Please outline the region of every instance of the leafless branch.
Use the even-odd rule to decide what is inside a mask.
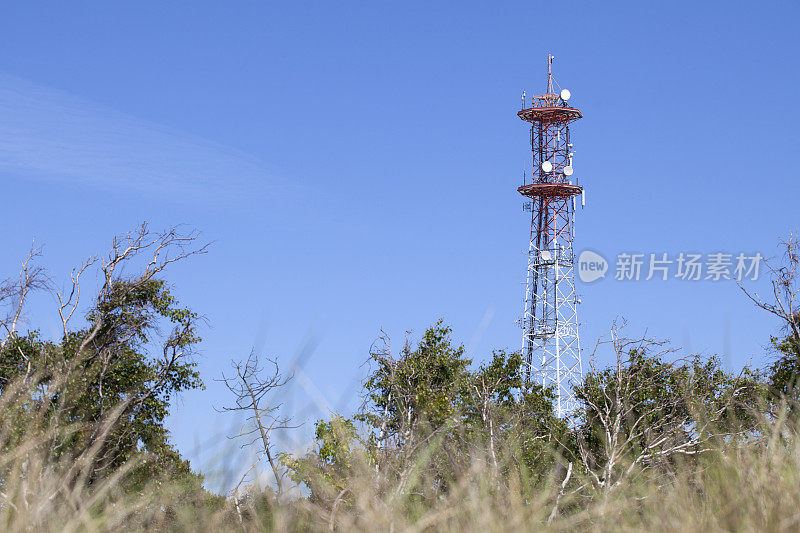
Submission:
[[[249,471],[265,456],[269,463],[276,481],[277,493],[282,495],[284,471],[278,467],[273,449],[272,434],[277,430],[298,427],[291,424],[291,417],[280,415],[282,404],[273,402],[273,396],[293,378],[293,374],[286,376],[282,375],[277,360],[267,360],[273,370],[266,373],[256,354],[251,352],[250,356],[244,361],[232,362],[235,375],[228,377],[223,375],[222,380],[234,397],[234,405],[222,407],[221,411],[243,412],[246,416],[246,424],[240,433],[230,438],[254,437],[245,446],[252,444],[260,439],[262,454]]]
[[[102,309],[104,303],[115,296],[116,282],[122,280],[122,270],[125,265],[133,261],[141,254],[149,253],[149,261],[138,275],[128,281],[131,287],[144,284],[162,271],[171,264],[194,255],[206,253],[210,243],[198,243],[200,235],[198,231],[181,232],[179,227],[173,227],[163,232],[152,232],[145,221],[135,230],[113,239],[111,249],[106,257],[100,260],[100,268],[102,283],[97,295],[94,308],[98,310]],[[83,339],[77,352],[81,352],[94,341],[108,317],[102,313],[97,313],[89,333]]]
[[[9,310],[0,322],[5,332],[5,336],[0,343],[0,348],[4,347],[10,339],[16,335],[17,326],[25,307],[26,299],[32,291],[49,288],[49,280],[44,269],[35,265],[36,259],[42,255],[42,247],[32,247],[22,262],[19,274],[17,279],[7,279],[0,282],[0,304],[8,305]]]
[[[662,359],[674,352],[663,343],[644,337],[630,339],[621,335],[621,326],[616,321],[609,335],[600,340],[595,350],[604,345],[611,345],[616,359],[615,368],[599,373],[594,366],[594,353],[590,363],[591,370],[585,382],[578,389],[579,398],[584,404],[586,421],[599,433],[601,444],[599,457],[592,456],[584,443],[580,443],[580,457],[598,486],[610,491],[636,470],[661,464],[678,455],[696,455],[709,449],[703,444],[717,436],[715,429],[717,423],[748,391],[748,387],[734,384],[727,392],[728,399],[715,396],[715,389],[692,391],[693,376],[678,372],[678,365],[688,359],[669,361]],[[659,361],[652,365],[639,358],[648,353],[648,361]],[[659,387],[658,393],[654,393],[653,387]]]
[[[780,244],[783,249],[783,262],[778,264],[773,260],[762,259],[764,264],[771,274],[772,300],[767,302],[755,292],[751,292],[738,282],[740,289],[760,308],[780,318],[796,343],[800,347],[800,311],[797,306],[800,295],[800,289],[798,281],[800,274],[800,244],[796,236],[790,233],[787,239],[782,240]]]
[[[80,294],[80,278],[86,270],[97,262],[98,258],[95,256],[88,259],[76,269],[73,269],[70,277],[71,281],[71,287],[69,295],[64,295],[58,292],[56,294],[59,304],[58,312],[62,323],[63,333],[65,337],[68,335],[68,326],[71,319],[79,304]]]

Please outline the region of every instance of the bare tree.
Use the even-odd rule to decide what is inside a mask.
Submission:
[[[488,435],[489,449],[495,474],[499,469],[495,448],[495,441],[494,420],[492,414],[493,401],[497,390],[502,382],[508,376],[488,376],[482,373],[469,386],[469,391],[480,413],[481,420],[484,426],[488,431]]]
[[[98,259],[96,255],[89,258],[78,267],[73,270],[70,276],[71,287],[69,294],[58,292],[55,293],[59,303],[58,311],[62,324],[62,330],[65,338],[68,334],[69,323],[79,304],[80,298],[80,281],[81,277],[87,269],[96,264]]]
[[[800,302],[800,253],[800,244],[796,236],[790,233],[787,239],[781,240],[780,244],[783,249],[783,263],[777,266],[774,261],[763,259],[764,264],[771,274],[772,298],[771,302],[764,301],[757,293],[748,290],[739,282],[740,289],[759,307],[780,318],[784,323],[796,345],[800,348],[800,310],[798,306]]]
[[[635,472],[657,466],[667,468],[673,458],[698,454],[708,450],[711,440],[724,434],[742,430],[729,415],[752,398],[754,383],[745,377],[726,376],[718,367],[718,361],[712,360],[697,368],[686,358],[669,361],[662,359],[675,353],[665,343],[644,337],[630,339],[620,335],[624,324],[615,323],[609,335],[600,339],[590,360],[590,372],[580,386],[576,387],[577,396],[584,406],[584,429],[600,443],[591,450],[584,439],[579,441],[581,459],[597,487],[610,491]],[[598,372],[594,364],[599,347],[611,345],[616,360],[615,367]],[[723,420],[730,422],[726,428],[720,424]]]
[[[369,350],[370,356],[370,360],[382,360],[386,361],[390,368],[391,381],[393,384],[396,371],[397,363],[392,357],[390,336],[381,328],[379,337],[374,341]],[[389,409],[394,399],[395,391],[393,387],[389,392],[388,399],[381,412],[380,419],[380,423],[377,436],[377,443],[379,450],[384,447],[388,438]],[[363,395],[362,400],[361,410],[363,414],[368,412],[368,395]],[[375,469],[379,471],[380,463],[376,461]],[[406,345],[408,345],[408,339],[406,339]]]
[[[251,438],[241,446],[250,446],[257,442],[261,442],[258,457],[241,478],[233,492],[236,492],[249,474],[265,456],[274,475],[278,495],[283,494],[283,479],[285,472],[278,465],[273,447],[273,432],[277,430],[298,427],[291,425],[291,417],[281,414],[282,403],[274,403],[274,395],[293,378],[293,374],[283,376],[276,360],[267,359],[271,370],[266,372],[256,353],[252,352],[245,361],[233,361],[232,365],[235,375],[227,376],[223,375],[222,380],[235,399],[234,405],[223,407],[220,411],[242,412],[245,416],[245,424],[240,433],[229,438]]]
[[[49,288],[49,280],[44,269],[35,265],[36,259],[42,255],[42,246],[31,248],[22,263],[17,279],[9,278],[0,282],[0,305],[4,305],[7,309],[5,314],[0,321],[0,325],[5,331],[5,335],[0,344],[0,348],[5,347],[8,341],[16,335],[18,323],[24,311],[27,298],[31,292]]]

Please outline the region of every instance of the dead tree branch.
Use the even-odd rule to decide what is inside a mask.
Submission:
[[[0,282],[0,305],[8,305],[8,310],[4,317],[0,320],[0,324],[5,331],[5,336],[0,343],[0,348],[5,347],[8,341],[16,335],[17,327],[24,310],[27,298],[32,291],[49,288],[49,281],[44,268],[35,265],[36,259],[42,255],[42,246],[32,247],[22,262],[19,274],[17,279],[7,279]]]
[[[762,259],[764,264],[771,274],[772,300],[767,302],[755,292],[750,292],[738,281],[740,289],[760,308],[767,311],[781,319],[797,346],[800,346],[800,309],[798,309],[798,299],[800,299],[800,289],[798,281],[800,277],[800,244],[795,234],[790,234],[787,239],[780,241],[783,249],[783,263],[779,265],[773,260]]]
[[[282,495],[284,471],[278,466],[273,448],[272,436],[274,431],[298,427],[291,425],[291,417],[280,415],[282,403],[273,403],[274,395],[293,378],[293,374],[286,376],[282,375],[276,360],[267,360],[272,369],[267,374],[256,353],[251,353],[247,360],[231,362],[235,375],[228,377],[223,374],[222,381],[234,396],[234,405],[223,407],[221,411],[242,412],[246,417],[246,422],[240,433],[230,438],[252,438],[243,447],[251,445],[260,440],[261,448],[260,456],[248,472],[265,456],[268,460],[276,482],[277,493]]]

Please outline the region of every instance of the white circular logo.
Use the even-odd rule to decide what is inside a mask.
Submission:
[[[580,280],[585,283],[590,283],[605,277],[608,267],[608,262],[599,254],[590,250],[585,250],[580,253],[578,260],[578,275]]]

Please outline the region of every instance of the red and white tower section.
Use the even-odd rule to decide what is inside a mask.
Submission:
[[[552,77],[553,56],[548,55],[547,93],[526,99],[524,92],[522,110],[516,114],[531,125],[530,134],[533,168],[530,180],[525,179],[517,191],[526,198],[525,209],[532,213],[527,269],[524,314],[521,323],[523,330],[523,354],[527,362],[526,381],[554,387],[557,395],[556,409],[558,416],[564,416],[577,408],[572,387],[583,379],[578,326],[573,243],[576,200],[583,202],[583,190],[573,169],[573,147],[570,134],[570,125],[582,117],[581,111],[571,105],[569,91],[560,89]]]

